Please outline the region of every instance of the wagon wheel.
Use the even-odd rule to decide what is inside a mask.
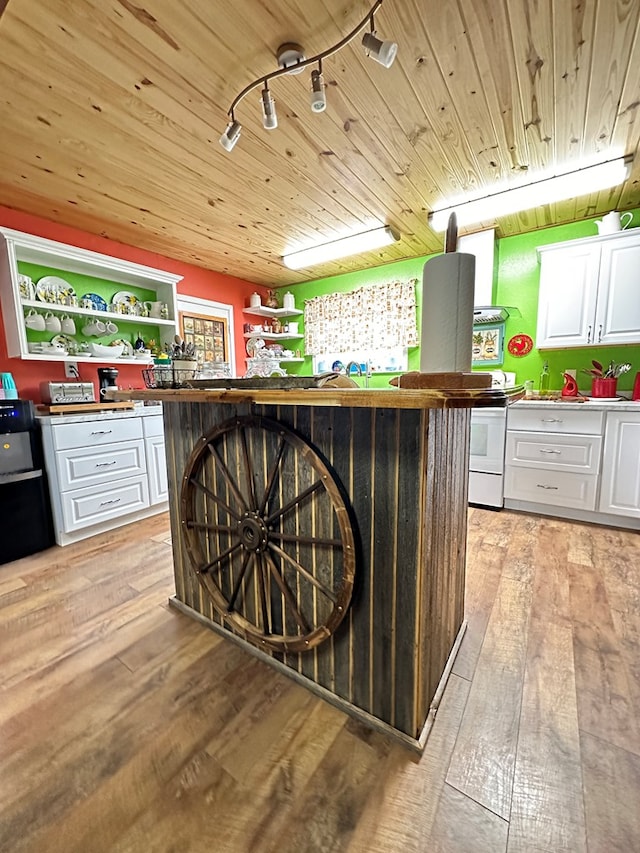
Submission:
[[[354,535],[338,481],[312,446],[303,437],[275,421],[255,415],[230,419],[200,439],[188,461],[182,483],[181,519],[188,556],[200,583],[211,597],[215,610],[243,636],[256,645],[278,651],[303,651],[313,648],[334,633],[344,616],[351,599],[355,569]]]

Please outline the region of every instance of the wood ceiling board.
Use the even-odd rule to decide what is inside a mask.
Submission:
[[[2,19],[3,49],[0,68],[5,126],[16,129],[0,141],[3,166],[0,202],[183,260],[189,260],[265,284],[286,284],[442,250],[442,236],[429,228],[426,215],[442,198],[472,186],[492,188],[495,179],[512,179],[521,167],[559,166],[597,148],[601,128],[628,153],[636,153],[640,136],[638,4],[624,1],[572,4],[563,0],[453,0],[445,16],[436,0],[386,0],[376,16],[378,34],[399,43],[398,59],[388,71],[364,56],[358,39],[323,64],[329,95],[327,112],[315,116],[308,107],[308,72],[272,81],[281,127],[269,133],[262,129],[257,89],[237,109],[244,133],[232,153],[217,145],[232,98],[258,75],[275,70],[274,52],[282,41],[296,38],[312,54],[345,35],[369,11],[369,1],[319,0],[312,6],[303,0],[235,0],[232,15],[223,0],[160,0],[99,2],[95,0],[23,0],[8,7]],[[393,225],[402,240],[386,249],[296,272],[282,267],[280,256],[289,245],[328,240],[346,227],[359,228],[372,217]],[[624,187],[499,219],[499,237],[640,204],[637,166]]]

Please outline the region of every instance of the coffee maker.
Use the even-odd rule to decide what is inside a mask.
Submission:
[[[119,371],[114,368],[98,368],[97,370],[99,385],[99,397],[100,401],[104,400],[107,391],[117,390],[117,380]]]

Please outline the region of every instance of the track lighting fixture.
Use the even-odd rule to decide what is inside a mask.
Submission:
[[[257,87],[262,86],[261,100],[263,117],[263,126],[267,129],[274,129],[278,125],[274,99],[268,85],[269,81],[285,74],[298,74],[311,64],[319,66],[311,72],[311,81],[310,104],[313,112],[320,113],[326,109],[326,91],[322,71],[322,60],[336,53],[348,44],[370,23],[370,32],[365,33],[362,43],[368,56],[387,68],[391,67],[397,52],[397,44],[379,39],[376,35],[374,24],[374,15],[385,0],[376,0],[364,19],[346,36],[334,45],[322,52],[307,59],[300,45],[293,43],[287,43],[280,46],[277,56],[279,69],[257,79],[243,89],[236,97],[229,108],[228,115],[230,119],[228,126],[220,138],[220,143],[227,151],[231,151],[239,138],[241,126],[235,119],[234,110],[247,94]]]
[[[265,129],[276,129],[278,124],[274,98],[271,95],[269,88],[265,86],[261,94],[261,98],[263,114],[263,125]]]
[[[314,112],[323,112],[326,108],[326,101],[324,80],[320,64],[318,69],[311,72],[311,95],[310,99],[311,107]]]
[[[397,44],[390,41],[383,41],[377,38],[374,32],[364,33],[362,41],[364,47],[370,57],[388,69],[392,65],[397,53]]]
[[[241,126],[239,122],[234,119],[232,115],[229,123],[225,131],[220,138],[220,143],[226,151],[231,151],[239,139],[241,131]]]

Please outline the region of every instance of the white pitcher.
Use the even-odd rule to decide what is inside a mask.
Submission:
[[[145,309],[149,312],[149,316],[153,318],[160,318],[162,309],[162,302],[158,301],[152,302],[148,301],[143,303]]]
[[[599,235],[612,234],[620,231],[628,227],[634,215],[629,211],[622,214],[617,211],[611,211],[600,220],[596,220],[595,223],[597,226]],[[629,218],[623,224],[625,217]]]

